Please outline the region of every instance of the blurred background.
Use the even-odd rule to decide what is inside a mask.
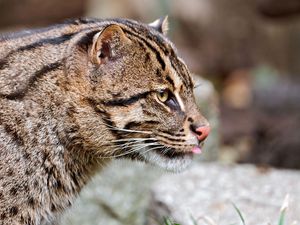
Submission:
[[[148,23],[165,15],[169,15],[170,29],[168,35],[177,47],[181,56],[195,75],[195,80],[199,87],[195,89],[200,108],[210,120],[214,130],[208,141],[203,157],[198,160],[219,161],[227,164],[238,163],[250,163],[266,169],[270,167],[296,169],[300,169],[300,11],[300,0],[294,0],[218,0],[121,0],[21,0],[0,0],[0,32],[6,32],[35,27],[39,27],[61,22],[66,19],[85,16],[101,18],[124,17]],[[163,172],[137,163],[134,170],[132,163],[120,162],[104,171],[104,175],[98,178],[100,185],[95,181],[90,187],[93,191],[85,191],[76,209],[70,213],[69,217],[64,219],[64,224],[95,224],[85,222],[87,217],[101,221],[97,216],[100,210],[105,221],[98,224],[145,224],[145,210],[149,197],[148,191],[151,185]],[[103,197],[95,200],[94,191]],[[80,211],[84,216],[74,219]],[[133,188],[136,183],[140,183],[138,190]],[[93,206],[80,208],[80,204]],[[130,182],[124,185],[124,179]],[[140,179],[146,180],[141,184]],[[117,196],[115,200],[111,196]]]

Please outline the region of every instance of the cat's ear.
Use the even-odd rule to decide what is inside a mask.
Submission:
[[[93,36],[93,40],[89,50],[89,55],[92,62],[96,64],[101,64],[105,63],[114,58],[119,54],[119,50],[123,47],[131,42],[127,37],[121,27],[117,25],[113,24],[114,25],[109,25],[106,27],[101,31],[97,33]]]
[[[161,18],[160,18],[149,24],[148,25],[152,27],[161,33],[165,35],[167,35],[167,34],[169,27],[168,16],[166,16]]]

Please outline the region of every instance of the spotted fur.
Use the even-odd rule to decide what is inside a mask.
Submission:
[[[199,143],[192,129],[192,125],[207,125],[206,121],[199,112],[195,104],[193,93],[193,82],[185,64],[177,55],[175,47],[164,34],[167,29],[165,20],[159,20],[149,25],[126,19],[101,20],[97,19],[78,19],[47,28],[10,34],[0,37],[0,225],[34,225],[52,223],[70,206],[84,185],[89,181],[91,177],[112,159],[126,157],[156,164],[170,170],[178,171],[187,167],[191,160],[190,149]],[[169,101],[161,102],[157,95],[162,91],[169,91]]]

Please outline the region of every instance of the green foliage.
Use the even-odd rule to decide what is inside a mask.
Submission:
[[[163,225],[181,225],[177,223],[172,221],[170,218],[164,218],[164,222]]]
[[[288,197],[287,195],[280,211],[280,213],[278,225],[284,225],[286,211],[288,206]],[[208,220],[207,218],[209,217],[202,217],[197,220],[191,215],[191,219],[193,223],[193,225],[199,225],[198,223],[199,219],[203,219],[207,224],[212,225],[216,224],[215,222],[210,219]],[[240,209],[233,203],[232,204],[240,219],[242,223],[242,225],[246,225],[246,223],[242,213]],[[164,223],[159,225],[180,225],[180,224],[173,221],[169,218],[164,218]]]

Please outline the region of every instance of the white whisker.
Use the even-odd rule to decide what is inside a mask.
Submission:
[[[144,154],[150,151],[152,151],[156,149],[161,149],[165,147],[161,145],[160,146],[154,147],[151,148],[146,150],[147,151],[141,152]]]
[[[112,145],[112,147],[117,147],[114,149],[124,149],[130,147],[138,146],[143,145],[147,145],[147,144],[141,141],[139,142],[129,142],[122,144],[121,145],[117,144]],[[157,143],[155,142],[151,142],[153,143],[148,143],[150,144]]]
[[[127,132],[134,133],[142,133],[147,134],[151,134],[154,132],[148,131],[144,131],[136,130],[128,129],[120,128],[110,125],[106,123],[104,125],[110,129],[108,130],[114,130]]]
[[[142,144],[138,144],[134,145],[134,147],[131,151],[129,151],[116,155],[104,157],[100,157],[103,159],[108,158],[115,158],[127,155],[132,153],[137,152],[141,149],[145,148],[149,146],[156,145],[158,145],[158,143],[154,142],[156,143]],[[112,149],[115,150],[120,150],[120,148],[114,148],[116,149]],[[129,147],[133,147],[133,146],[127,146]],[[122,148],[121,149],[122,151]]]
[[[120,139],[108,141],[108,143],[113,143],[127,141],[134,141],[136,140],[141,141],[145,141],[150,140],[157,141],[157,139],[155,138],[123,138],[125,139]]]

